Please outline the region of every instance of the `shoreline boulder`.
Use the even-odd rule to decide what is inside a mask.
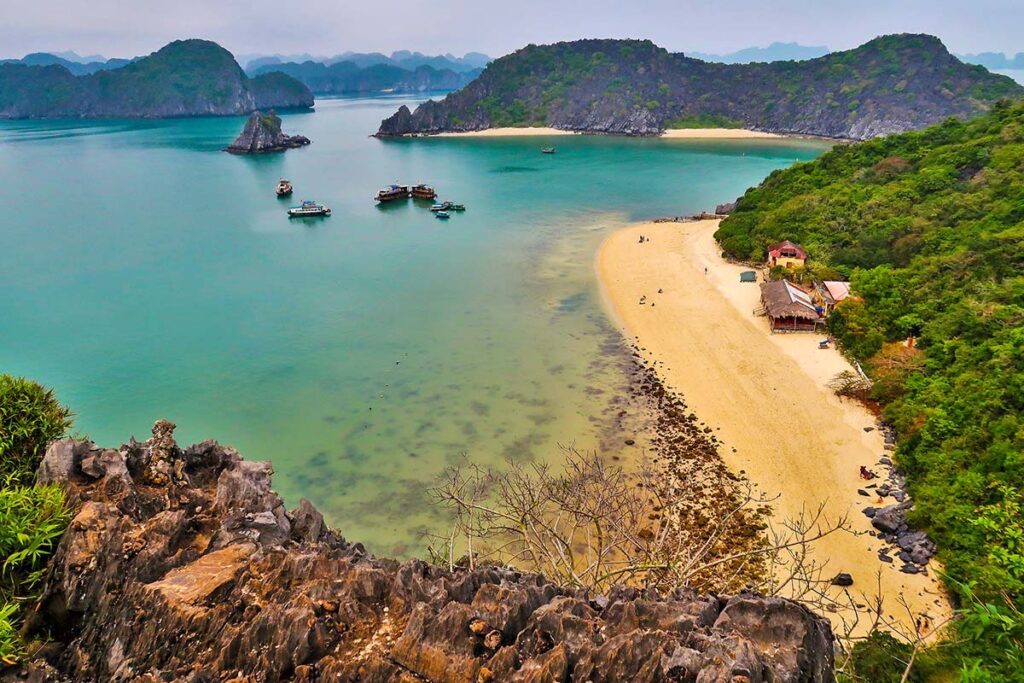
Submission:
[[[254,154],[279,152],[308,145],[312,142],[307,137],[300,135],[286,135],[281,128],[281,120],[272,109],[267,115],[257,111],[250,115],[241,133],[225,151],[235,154]]]

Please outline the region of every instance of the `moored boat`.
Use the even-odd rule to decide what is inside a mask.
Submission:
[[[287,213],[290,218],[297,217],[306,217],[331,216],[331,209],[325,205],[309,200],[304,200],[300,206],[289,208]]]
[[[552,147],[545,147],[547,148],[542,148],[541,151],[544,154],[553,154],[556,152],[556,148]]]
[[[428,185],[420,183],[411,188],[411,195],[413,198],[424,199],[435,199],[437,195],[436,191]]]
[[[410,190],[408,186],[400,185],[391,185],[379,190],[374,197],[375,201],[384,202],[408,198],[410,194]]]
[[[433,212],[446,211],[452,208],[451,202],[446,201],[444,202],[436,203],[431,206],[430,209]]]
[[[276,188],[276,195],[279,197],[285,197],[290,196],[293,192],[293,188],[292,184],[288,179],[281,178]]]
[[[440,210],[435,212],[435,217],[439,219],[446,219],[450,218],[450,214],[445,210]]]
[[[448,210],[453,211],[466,211],[465,205],[448,202]]]

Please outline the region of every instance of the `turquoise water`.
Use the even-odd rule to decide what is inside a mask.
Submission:
[[[53,386],[77,414],[76,429],[105,445],[146,437],[155,418],[177,422],[179,443],[215,437],[251,458],[273,460],[276,487],[292,505],[305,495],[348,537],[382,553],[413,554],[423,551],[421,532],[444,526],[424,492],[445,467],[465,456],[491,465],[511,457],[556,462],[561,444],[614,449],[621,441],[610,421],[625,381],[621,344],[603,312],[593,273],[593,254],[605,234],[631,220],[699,211],[734,197],[775,169],[817,156],[825,146],[805,141],[668,141],[600,137],[379,140],[367,137],[403,98],[320,100],[315,113],[284,115],[285,130],[310,136],[312,147],[257,159],[220,153],[242,127],[242,118],[130,122],[0,122],[0,292],[0,371],[26,375]],[[444,223],[411,202],[377,208],[371,194],[384,183],[422,181],[469,208]],[[333,207],[332,218],[290,222],[272,190],[281,175],[294,180],[297,199],[314,198]],[[544,144],[557,144],[557,155],[540,155]]]

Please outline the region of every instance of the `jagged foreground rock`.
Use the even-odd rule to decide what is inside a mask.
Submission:
[[[173,441],[171,422],[159,421],[150,440],[113,450],[67,439],[52,444],[39,471],[40,482],[65,482],[77,512],[55,555],[40,607],[27,623],[29,631],[47,629],[57,641],[43,648],[29,667],[32,680],[244,681],[568,681],[833,682],[832,636],[828,622],[796,603],[753,596],[717,597],[681,592],[666,597],[621,587],[602,597],[559,587],[538,576],[504,568],[449,571],[415,560],[402,563],[377,559],[327,528],[320,513],[304,500],[290,513],[272,490],[270,463],[245,462],[236,451],[209,440],[181,451]]]
[[[288,135],[283,132],[281,126],[281,119],[272,111],[265,115],[258,111],[251,114],[246,123],[242,132],[225,151],[237,154],[254,154],[276,152],[308,145],[312,142],[307,137],[300,135]]]

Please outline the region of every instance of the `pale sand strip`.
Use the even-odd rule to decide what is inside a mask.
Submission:
[[[660,137],[668,139],[741,139],[764,138],[781,138],[786,136],[766,132],[743,129],[713,128],[694,128],[692,129],[667,129]]]
[[[597,270],[606,302],[630,341],[635,336],[649,359],[663,361],[657,371],[671,388],[681,391],[690,408],[704,421],[720,430],[722,456],[734,471],[742,470],[767,493],[781,495],[774,505],[776,519],[790,518],[825,501],[830,518],[848,513],[855,530],[871,532],[870,522],[859,510],[878,500],[859,496],[859,464],[874,467],[884,448],[879,431],[864,432],[875,420],[860,404],[837,398],[824,383],[849,365],[838,352],[817,349],[818,334],[770,335],[765,319],[752,315],[760,295],[758,285],[738,283],[740,267],[723,261],[713,236],[718,220],[685,223],[651,223],[633,226],[614,233],[602,244],[597,257]],[[897,566],[880,563],[875,554],[884,542],[871,536],[840,533],[822,539],[813,552],[819,560],[828,560],[828,573],[849,572],[854,578],[853,594],[875,594],[879,569],[887,613],[902,619],[904,611],[895,601],[902,594],[915,613],[927,612],[936,624],[948,614],[948,604],[933,571],[928,577],[901,574]],[[652,239],[640,245],[640,234]],[[645,294],[649,305],[637,305]]]
[[[741,129],[711,128],[696,128],[692,129],[668,129],[660,137],[668,139],[702,139],[779,138],[784,136],[764,132]],[[494,128],[476,131],[437,133],[435,137],[508,137],[551,136],[576,135],[576,132],[547,127],[509,127],[505,128]]]
[[[547,127],[508,127],[506,128],[493,128],[476,131],[460,132],[445,132],[436,134],[436,137],[516,137],[539,136],[572,135],[576,134],[575,132]]]

